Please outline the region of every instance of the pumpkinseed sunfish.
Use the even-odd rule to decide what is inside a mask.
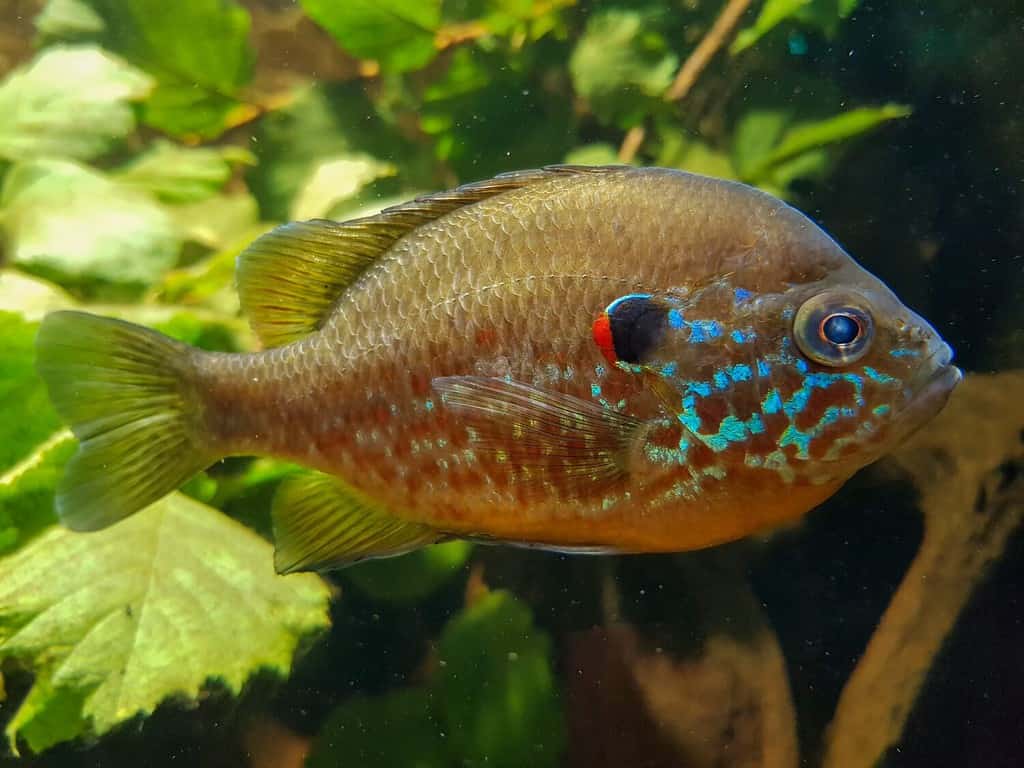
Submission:
[[[273,505],[277,570],[324,569],[460,537],[580,551],[648,552],[689,550],[729,541],[804,514],[939,410],[961,377],[940,335],[806,217],[779,200],[744,185],[666,169],[561,166],[509,174],[419,199],[345,224],[321,220],[286,224],[259,238],[238,259],[240,303],[266,350],[245,355],[200,351],[139,326],[77,311],[46,316],[38,336],[38,367],[55,405],[81,442],[56,493],[60,518],[75,530],[101,529],[161,498],[210,464],[230,455],[267,455],[318,471],[284,481]]]

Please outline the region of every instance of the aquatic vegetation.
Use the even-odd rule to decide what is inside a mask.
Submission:
[[[839,526],[827,508],[798,533],[684,559],[585,560],[453,543],[329,576],[273,574],[269,500],[292,467],[263,460],[227,460],[128,522],[96,534],[74,534],[57,525],[53,492],[74,445],[35,372],[35,333],[47,311],[78,308],[147,325],[207,350],[241,351],[257,348],[234,291],[235,257],[258,236],[291,218],[350,218],[428,192],[506,171],[562,162],[660,165],[745,181],[792,201],[842,235],[850,250],[937,323],[972,369],[1021,365],[1020,268],[1008,256],[1023,224],[1008,179],[1020,179],[1019,122],[997,104],[1020,103],[1005,74],[1016,10],[986,12],[944,0],[920,14],[912,4],[861,4],[857,0],[651,1],[641,0],[299,0],[16,0],[0,14],[0,649],[4,687],[0,710],[10,748],[67,766],[156,744],[196,742],[151,759],[155,765],[244,742],[268,720],[298,744],[291,759],[315,765],[593,765],[646,758],[712,765],[729,753],[738,765],[869,765],[902,738],[935,655],[1020,519],[1020,377],[968,378],[964,401],[863,482],[885,477],[881,494],[865,493],[890,518],[926,517],[923,545],[855,673],[852,659],[808,682],[808,669],[836,662],[806,655],[809,614],[840,623],[845,659],[860,654],[909,558],[914,536],[864,581],[874,613],[831,602],[824,567],[798,571],[798,552],[830,551],[821,531]],[[763,560],[777,564],[770,580],[756,571]],[[863,503],[855,487],[835,504]],[[850,756],[870,742],[861,764]]]

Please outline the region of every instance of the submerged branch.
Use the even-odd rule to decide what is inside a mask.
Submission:
[[[751,0],[728,0],[713,24],[677,72],[673,81],[664,94],[665,101],[673,102],[683,99],[690,91],[714,56],[730,39],[738,23],[751,4]],[[646,130],[641,124],[630,129],[626,134],[618,150],[618,159],[625,164],[632,161],[644,141]]]
[[[688,94],[704,70],[718,51],[723,47],[732,35],[738,23],[751,4],[751,0],[728,0],[714,23],[680,68],[664,97],[666,101],[679,101]]]
[[[830,731],[824,766],[828,768],[868,768],[876,765],[899,740],[930,667],[957,618],[992,563],[1000,557],[1010,536],[1024,518],[1024,439],[1024,372],[1011,372],[988,376],[972,376],[960,387],[946,410],[893,457],[896,464],[911,475],[922,494],[921,504],[925,517],[924,541],[841,696]]]

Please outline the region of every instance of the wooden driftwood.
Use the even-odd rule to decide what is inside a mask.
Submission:
[[[891,468],[908,473],[919,490],[925,522],[923,543],[842,693],[829,732],[823,765],[827,768],[868,768],[876,765],[898,741],[933,661],[961,612],[992,563],[1001,556],[1008,538],[1024,517],[1024,372],[1016,372],[967,377],[944,412],[889,459]]]

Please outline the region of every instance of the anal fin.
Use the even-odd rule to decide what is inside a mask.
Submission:
[[[402,554],[447,538],[445,534],[423,524],[401,520],[339,479],[319,473],[310,473],[284,480],[275,497],[272,512],[275,541],[275,568],[280,573],[338,568],[366,559],[389,557]]]

